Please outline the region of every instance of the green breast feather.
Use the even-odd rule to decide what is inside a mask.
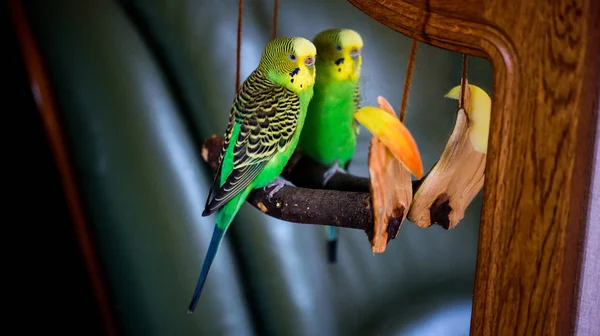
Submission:
[[[305,125],[303,129],[299,145],[305,155],[307,155],[313,159],[326,165],[331,165],[336,159],[343,168],[354,154],[356,146],[356,137],[359,127],[353,116],[360,106],[361,97],[359,83],[349,81],[317,81],[313,98],[308,109]]]

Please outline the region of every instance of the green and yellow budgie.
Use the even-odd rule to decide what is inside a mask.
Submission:
[[[316,49],[313,43],[301,37],[285,37],[275,39],[267,44],[263,52],[259,65],[244,82],[234,100],[216,175],[210,190],[203,217],[217,211],[216,222],[212,237],[188,311],[190,314],[195,309],[210,268],[224,235],[252,189],[273,187],[268,196],[272,196],[287,184],[291,184],[279,176],[296,148],[305,120],[309,103],[312,98],[316,72],[315,65]]]
[[[298,145],[303,153],[314,160],[331,167],[323,176],[323,186],[338,171],[344,172],[354,154],[359,126],[353,118],[353,114],[360,108],[360,88],[359,83],[362,61],[361,53],[363,46],[362,37],[356,32],[349,29],[330,29],[317,34],[313,41],[317,49],[317,56],[316,65],[318,69],[313,98],[309,106],[304,128]],[[330,262],[335,262],[336,256],[338,227],[327,227],[328,233],[328,250]]]

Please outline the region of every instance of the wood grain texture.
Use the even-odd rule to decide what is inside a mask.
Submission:
[[[586,189],[590,179],[589,166],[593,142],[594,108],[597,91],[600,2],[593,0],[518,1],[514,0],[348,0],[354,5],[378,21],[407,36],[415,36],[422,42],[457,52],[484,57],[491,61],[494,69],[491,127],[484,189],[471,329],[472,335],[567,335],[572,333],[575,308],[573,302],[578,274],[580,232],[585,225]],[[415,32],[422,18],[426,20],[422,30]]]

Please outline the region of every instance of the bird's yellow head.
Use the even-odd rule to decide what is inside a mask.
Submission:
[[[318,34],[313,41],[317,49],[317,66],[320,70],[320,74],[339,80],[348,80],[357,81],[360,77],[362,62],[362,55],[363,41],[360,35],[355,31],[348,29],[329,29]]]
[[[270,79],[280,84],[297,93],[310,89],[314,86],[316,73],[315,60],[317,51],[315,45],[310,41],[301,37],[281,37],[275,39],[268,43],[263,52],[259,66],[259,69],[265,72]]]

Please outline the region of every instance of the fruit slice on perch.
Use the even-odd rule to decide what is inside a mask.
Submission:
[[[467,207],[483,186],[491,107],[491,100],[485,91],[475,85],[465,85],[464,108],[459,108],[454,129],[439,160],[428,174],[416,191],[408,215],[408,219],[420,227],[428,227],[433,224],[438,224],[447,229],[455,227],[462,218]],[[460,100],[460,84],[448,92],[444,97]]]
[[[386,146],[393,155],[414,175],[418,178],[423,177],[423,168],[419,152],[416,143],[408,129],[402,124],[385,98],[378,96],[378,103],[381,105],[383,101],[384,107],[379,108],[370,106],[364,107],[355,113],[354,117],[372,133],[382,144]]]
[[[412,198],[412,188],[411,173],[421,178],[423,174],[423,167],[415,141],[408,130],[397,117],[388,101],[379,95],[378,100],[379,107],[365,107],[356,112],[354,116],[362,124],[374,135],[371,140],[369,152],[369,161],[370,187],[374,219],[374,227],[373,232],[368,232],[370,242],[374,253],[381,253],[385,251],[388,242],[395,238],[403,221],[406,217]]]

